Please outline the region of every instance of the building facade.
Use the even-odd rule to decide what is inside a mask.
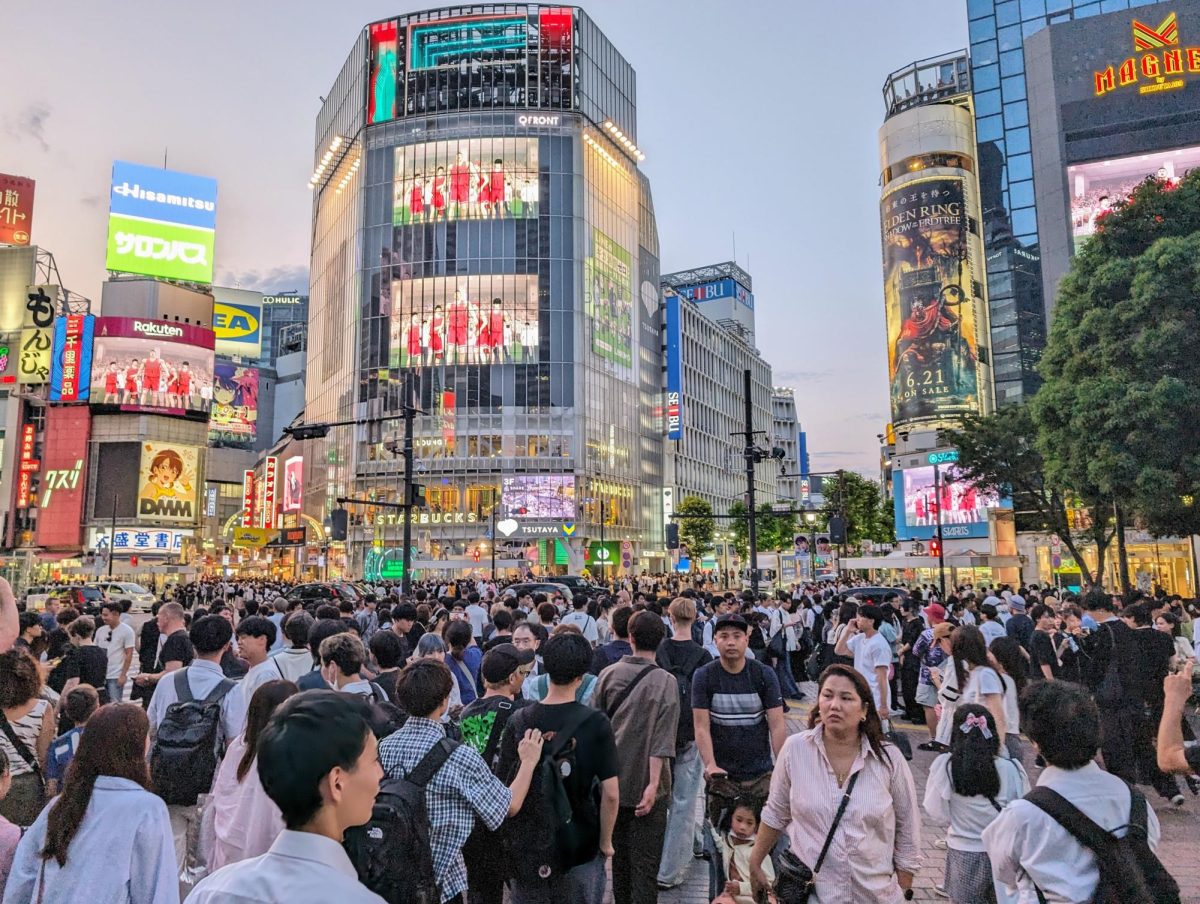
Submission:
[[[305,513],[323,521],[341,497],[377,502],[398,502],[403,461],[386,450],[409,385],[416,408],[415,466],[428,506],[413,514],[416,568],[427,574],[486,569],[495,543],[499,570],[574,571],[590,566],[632,571],[662,563],[662,426],[658,244],[649,185],[638,169],[635,74],[587,15],[575,7],[478,7],[435,9],[377,22],[365,27],[318,115],[313,174],[314,214],[305,421],[365,420],[305,445]],[[399,512],[353,503],[347,546],[333,550],[335,569],[369,570],[368,557],[393,558],[402,536]]]
[[[807,477],[806,452],[801,442],[802,433],[797,412],[794,389],[785,387],[775,387],[771,394],[772,416],[772,446],[785,450],[781,464],[782,474],[778,476],[778,500],[799,505],[807,503],[811,500],[811,485],[803,492],[803,478]]]

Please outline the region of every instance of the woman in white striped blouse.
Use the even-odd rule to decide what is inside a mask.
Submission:
[[[817,706],[810,715],[810,730],[788,738],[777,758],[757,840],[750,862],[752,883],[757,891],[767,883],[760,865],[786,831],[792,852],[817,873],[811,904],[891,904],[910,899],[913,875],[920,863],[919,845],[920,819],[912,775],[899,750],[883,739],[881,726],[867,682],[851,666],[831,665],[820,677]],[[830,840],[828,851],[818,871],[816,866],[842,799],[850,792],[845,812]],[[852,788],[850,778],[858,776]]]

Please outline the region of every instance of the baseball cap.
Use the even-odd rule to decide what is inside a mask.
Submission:
[[[931,626],[935,626],[945,621],[945,608],[940,604],[935,602],[929,604],[924,611],[927,618]]]
[[[749,627],[747,621],[742,615],[735,613],[731,613],[719,616],[714,625],[713,633],[714,634],[727,627],[738,629],[749,634]]]
[[[935,642],[951,635],[954,629],[953,625],[947,622],[942,621],[934,626],[932,630],[933,638]]]
[[[520,666],[532,663],[536,657],[532,650],[522,650],[510,643],[504,643],[498,645],[487,652],[484,656],[481,663],[481,673],[484,681],[493,684],[498,684],[507,680]]]

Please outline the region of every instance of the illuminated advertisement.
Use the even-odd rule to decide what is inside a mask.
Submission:
[[[283,474],[282,511],[287,512],[297,512],[302,508],[303,485],[303,456],[295,456],[285,460]]]
[[[70,314],[56,319],[54,326],[50,380],[50,400],[58,402],[88,401],[90,395],[91,369],[95,318],[91,315]]]
[[[26,246],[30,245],[35,187],[35,181],[24,177],[0,173],[0,245],[15,245]]]
[[[254,528],[254,520],[256,492],[255,483],[255,471],[247,468],[244,472],[243,487],[243,500],[241,516],[241,528]]]
[[[274,528],[276,524],[278,458],[274,456],[268,456],[265,460],[264,474],[262,492],[262,499],[263,503],[261,515],[261,526],[265,528]]]
[[[214,366],[212,390],[212,404],[209,421],[209,441],[216,445],[229,446],[252,447],[257,439],[259,372],[257,368],[245,367],[229,362],[217,361]]]
[[[1135,188],[1148,178],[1153,177],[1171,186],[1176,185],[1189,170],[1200,164],[1200,147],[1190,147],[1073,165],[1067,168],[1072,233],[1075,251],[1079,250],[1088,237],[1095,233],[1097,225],[1117,203],[1127,200]]]
[[[215,336],[215,351],[217,355],[246,358],[259,358],[261,350],[262,294],[243,290],[214,288],[213,328]]]
[[[137,501],[137,517],[139,521],[193,522],[197,520],[198,480],[197,476],[199,452],[196,447],[164,442],[143,442],[141,446],[140,474]]]
[[[442,67],[459,67],[459,63],[475,63],[480,56],[494,55],[500,63],[504,58],[525,57],[528,37],[528,18],[523,16],[477,16],[453,18],[409,26],[409,66],[413,71]]]
[[[206,284],[212,283],[216,217],[217,182],[209,178],[117,161],[112,172],[106,265],[107,270]]]
[[[529,475],[502,478],[502,509],[507,515],[539,519],[574,520],[576,515],[575,500],[575,477],[571,475]]]
[[[25,309],[23,317],[20,341],[18,380],[19,384],[40,385],[49,381],[52,360],[53,338],[53,325],[60,294],[60,287],[56,285],[32,285],[27,287]]]
[[[885,295],[892,422],[898,424],[956,416],[979,410],[979,361],[976,347],[978,298],[968,256],[968,217],[965,209],[964,180],[956,177],[937,177],[912,181],[884,194],[881,204]]]
[[[683,417],[682,392],[681,335],[681,321],[680,298],[675,292],[669,292],[665,294],[666,322],[666,433],[668,440],[682,440],[682,423]]]
[[[391,366],[406,367],[468,364],[530,363],[539,360],[539,331],[536,275],[485,275],[480,276],[444,277],[394,281],[392,285],[393,309],[391,328]]]
[[[20,445],[18,455],[18,477],[16,489],[16,508],[21,509],[30,507],[32,500],[32,489],[33,477],[38,471],[40,464],[36,457],[36,428],[35,424],[25,423],[21,428]]]
[[[598,229],[593,228],[591,254],[585,259],[585,313],[592,321],[592,349],[599,356],[624,367],[632,366],[632,255]]]
[[[1011,506],[1011,501],[994,492],[981,490],[961,479],[953,465],[940,467],[936,487],[934,466],[922,466],[901,471],[898,479],[894,479],[895,515],[898,538],[904,540],[933,538],[937,533],[938,513],[941,509],[942,538],[986,538],[988,534],[988,509]]]
[[[1138,95],[1150,95],[1184,88],[1186,83],[1184,76],[1200,73],[1200,46],[1181,47],[1179,25],[1176,12],[1172,11],[1159,22],[1144,22],[1134,19],[1130,22],[1132,46],[1135,55],[1093,72],[1095,97],[1103,97],[1111,92],[1136,86]]]
[[[396,148],[393,219],[395,225],[467,219],[533,218],[537,216],[539,207],[538,141],[531,138],[482,138],[432,142]]]
[[[683,288],[678,290],[685,298],[698,304],[721,299],[733,299],[753,310],[754,306],[754,295],[731,278],[725,278],[707,283]]]
[[[213,397],[214,341],[212,331],[190,324],[132,318],[101,317],[96,320],[90,395],[91,405],[117,410],[208,417]]]
[[[127,553],[142,556],[168,556],[182,553],[185,540],[193,536],[192,530],[181,529],[143,530],[118,526],[113,535],[115,539],[110,543],[109,528],[90,528],[88,536],[88,549],[98,552],[112,551],[119,554]]]
[[[398,65],[397,24],[395,20],[371,24],[369,28],[369,44],[368,123],[384,122],[395,118],[398,80]]]
[[[81,543],[85,496],[85,470],[90,432],[90,413],[87,406],[47,406],[46,423],[39,482],[38,515],[36,526],[36,544],[45,548],[78,547]]]

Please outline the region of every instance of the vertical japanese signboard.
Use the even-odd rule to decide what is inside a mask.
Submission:
[[[53,341],[52,329],[59,296],[59,287],[55,285],[33,285],[28,287],[21,332],[19,359],[18,380],[19,384],[34,385],[48,383],[50,373]]]
[[[30,506],[32,499],[32,489],[33,475],[37,473],[40,464],[35,456],[36,434],[36,426],[30,423],[22,424],[18,462],[18,472],[16,496],[16,508],[25,509]]]
[[[65,402],[88,401],[90,393],[92,352],[95,319],[91,314],[83,315],[72,314],[58,319],[54,323],[50,383],[50,400]]]
[[[24,177],[0,173],[0,245],[29,246],[32,221],[35,185],[35,181]]]
[[[262,528],[274,528],[276,523],[277,482],[278,458],[274,456],[268,456],[265,461],[263,500],[263,519]]]
[[[243,483],[243,504],[241,518],[241,526],[245,528],[254,527],[255,476],[253,469],[248,469],[244,472]]]
[[[75,548],[81,544],[85,496],[85,462],[87,458],[90,429],[90,409],[86,406],[47,406],[46,421],[40,472],[36,540],[38,546],[48,548]]]

